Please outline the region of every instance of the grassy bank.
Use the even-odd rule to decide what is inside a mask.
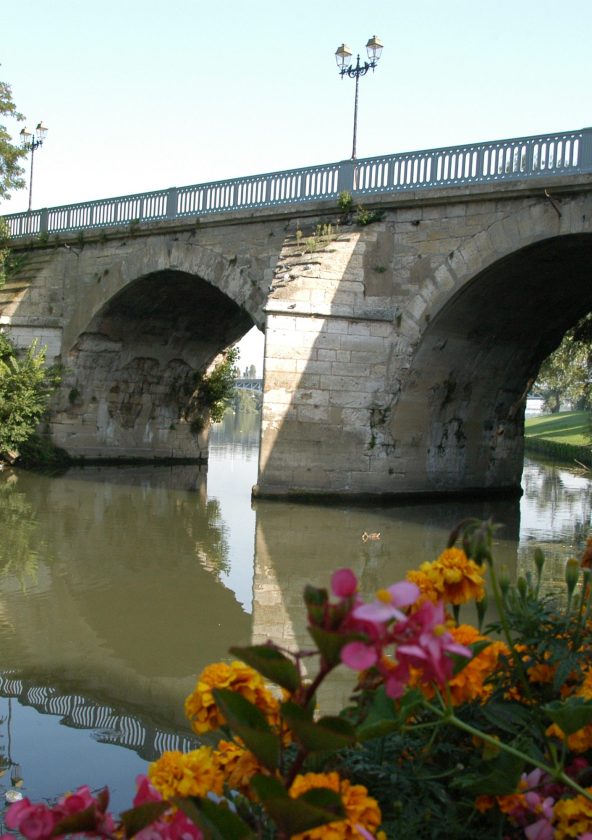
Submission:
[[[588,466],[592,466],[592,415],[586,412],[578,412],[574,411],[526,418],[525,425],[525,451],[541,454],[568,462],[578,461]]]

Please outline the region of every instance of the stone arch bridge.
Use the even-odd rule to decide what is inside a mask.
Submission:
[[[188,188],[9,217],[17,267],[1,294],[1,321],[21,344],[37,337],[64,366],[63,384],[53,403],[49,425],[52,439],[74,456],[93,458],[207,458],[207,430],[192,424],[185,405],[197,378],[254,324],[265,332],[264,391],[258,495],[390,495],[518,491],[522,471],[524,399],[543,359],[558,345],[565,331],[592,308],[592,129],[579,132],[379,158],[194,188],[190,202]],[[366,218],[338,207],[338,195],[346,188],[364,206]]]

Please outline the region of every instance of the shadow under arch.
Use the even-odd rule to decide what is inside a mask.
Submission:
[[[426,475],[429,486],[435,491],[482,489],[519,489],[522,466],[525,398],[543,360],[557,347],[566,331],[592,309],[592,285],[589,278],[592,261],[592,234],[574,234],[549,238],[525,247],[495,262],[463,286],[427,324],[390,419],[390,434],[409,459],[411,484],[415,476]]]
[[[254,324],[247,311],[206,280],[184,271],[164,269],[140,277],[112,296],[91,319],[63,358],[65,374],[54,405],[50,429],[53,441],[73,455],[99,459],[124,458],[207,459],[207,426],[202,430],[192,429],[184,416],[184,408],[197,374],[203,373],[216,357],[243,336]]]

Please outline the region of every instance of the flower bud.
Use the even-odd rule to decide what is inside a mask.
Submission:
[[[568,597],[571,597],[577,584],[580,572],[580,566],[578,562],[575,558],[571,558],[566,562],[565,571],[565,580],[567,585]]]
[[[518,576],[517,584],[517,588],[520,596],[523,601],[526,597],[528,587],[527,586],[527,582],[524,576]]]
[[[488,605],[488,600],[487,593],[484,592],[483,596],[480,600],[476,601],[476,606],[478,621],[478,627],[480,631],[483,625]]]
[[[507,595],[510,585],[510,578],[508,569],[507,565],[503,564],[500,568],[499,573],[499,585],[503,596]]]
[[[543,551],[537,547],[534,553],[534,561],[537,573],[538,578],[540,578],[544,567],[545,559]]]

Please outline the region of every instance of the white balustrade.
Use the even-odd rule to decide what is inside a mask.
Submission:
[[[111,227],[132,226],[139,223],[195,217],[213,214],[326,200],[336,201],[341,191],[350,191],[354,197],[454,186],[540,178],[592,172],[592,127],[576,131],[375,157],[209,183],[58,207],[6,216],[11,238],[18,238]]]

